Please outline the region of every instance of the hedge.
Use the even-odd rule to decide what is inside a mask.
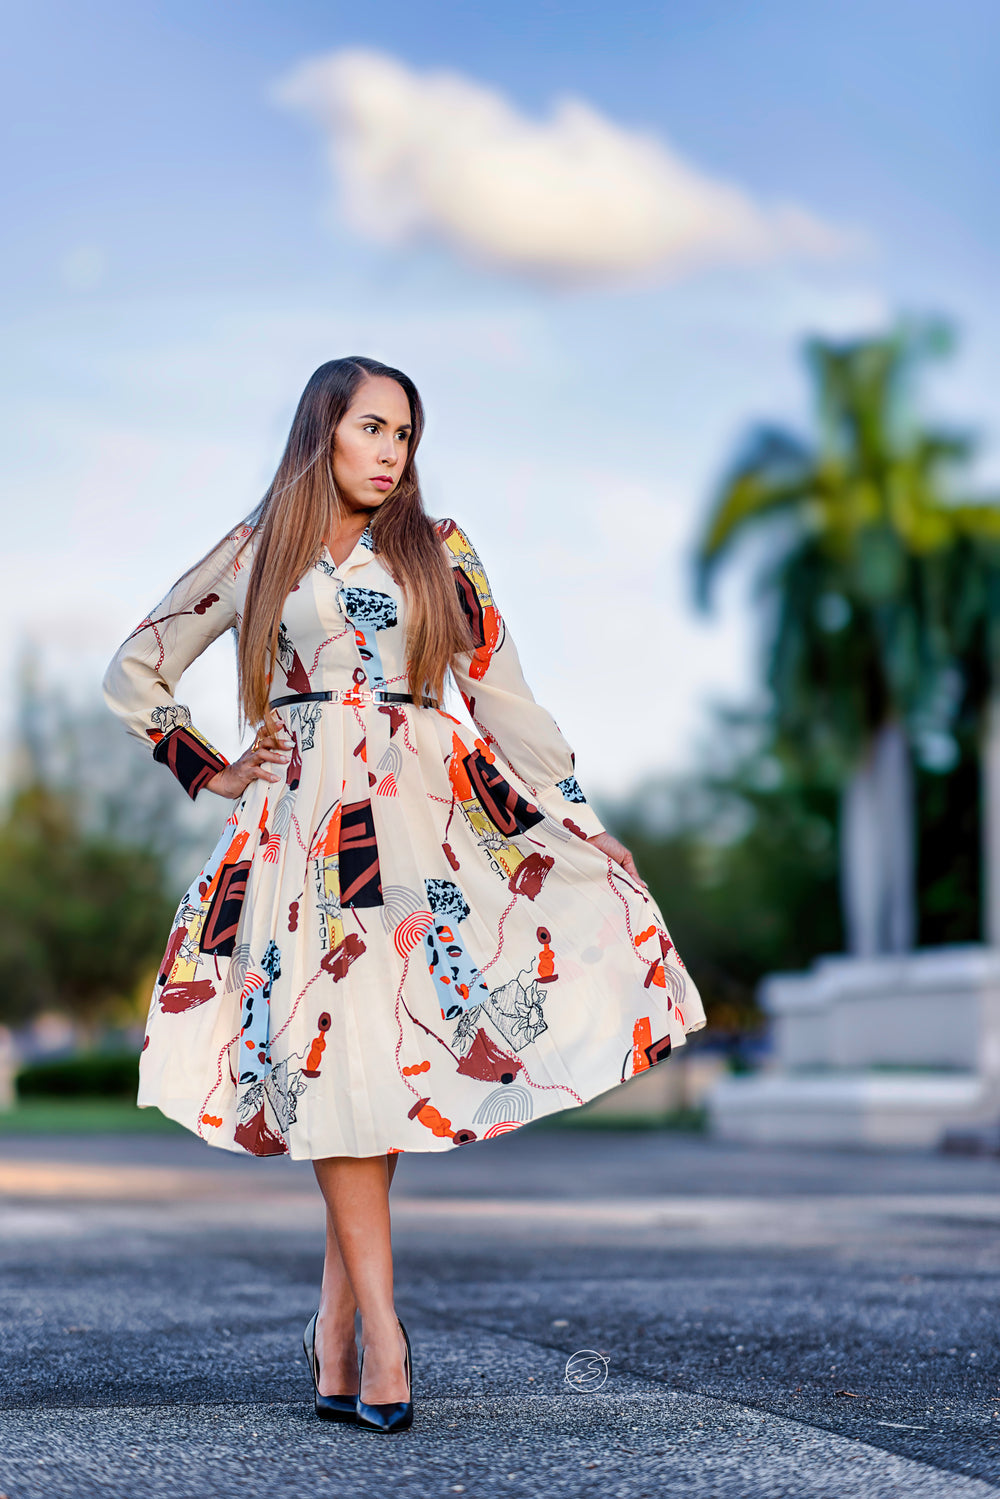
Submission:
[[[16,1078],[16,1093],[21,1098],[42,1096],[63,1097],[135,1097],[138,1086],[138,1053],[126,1052],[90,1053],[31,1064],[21,1069]]]

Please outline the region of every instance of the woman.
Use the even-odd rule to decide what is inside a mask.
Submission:
[[[425,418],[417,390],[405,374],[366,358],[324,363],[305,387],[275,479],[254,514],[182,577],[116,653],[103,683],[110,707],[195,798],[204,789],[235,802],[216,849],[180,903],[150,1005],[137,1097],[224,1149],[311,1159],[327,1206],[326,1258],[318,1310],[304,1336],[318,1415],[388,1432],[412,1423],[410,1344],[394,1310],[388,1190],[400,1151],[441,1151],[495,1137],[537,1118],[583,1103],[664,1059],[706,1016],[630,852],[602,827],[574,777],[574,755],[550,714],[533,699],[479,557],[461,527],[425,515],[414,460]],[[231,764],[196,730],[173,694],[183,670],[228,627],[236,631],[241,722],[261,726],[252,747]],[[439,706],[450,666],[476,730]],[[361,1311],[362,1362],[357,1366],[354,1314]]]

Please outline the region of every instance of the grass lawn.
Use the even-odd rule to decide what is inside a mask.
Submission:
[[[24,1134],[125,1133],[184,1133],[183,1127],[167,1118],[154,1108],[139,1109],[129,1101],[111,1098],[66,1098],[34,1097],[19,1101],[11,1111],[0,1110],[0,1135]]]

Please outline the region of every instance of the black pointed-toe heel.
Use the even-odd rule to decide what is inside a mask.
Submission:
[[[359,1373],[359,1390],[356,1403],[357,1425],[366,1429],[387,1433],[403,1430],[411,1427],[413,1419],[412,1380],[412,1361],[410,1341],[401,1320],[397,1318],[405,1341],[405,1366],[410,1397],[404,1401],[368,1404],[361,1399],[360,1391],[363,1372],[364,1349],[362,1347]]]
[[[313,1314],[303,1334],[303,1347],[314,1385],[316,1415],[322,1419],[355,1424],[357,1417],[356,1403],[358,1397],[354,1395],[324,1395],[320,1393],[318,1387],[320,1375],[319,1363],[315,1348],[316,1325],[319,1312]]]

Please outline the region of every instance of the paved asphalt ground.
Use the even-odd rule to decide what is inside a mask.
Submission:
[[[1000,1494],[1000,1159],[725,1146],[692,1136],[527,1127],[506,1137],[439,1155],[403,1156],[392,1189],[398,1308],[413,1341],[415,1420],[410,1432],[388,1437],[316,1421],[299,1338],[317,1300],[323,1219],[310,1164],[253,1160],[210,1149],[189,1136],[0,1139],[0,1254],[2,1258],[0,1490],[12,1499],[303,1499],[307,1496],[654,1496],[859,1496],[980,1496]],[[585,1349],[602,1382],[587,1388],[566,1380],[567,1362]]]

